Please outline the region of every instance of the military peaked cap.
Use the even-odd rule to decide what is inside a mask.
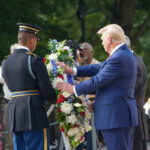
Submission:
[[[38,35],[41,30],[44,30],[42,28],[38,26],[25,23],[17,23],[18,27],[19,25],[19,30],[18,31],[26,32],[36,35]]]

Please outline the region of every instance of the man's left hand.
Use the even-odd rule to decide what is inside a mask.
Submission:
[[[73,85],[67,83],[61,82],[59,82],[56,87],[57,88],[62,92],[66,92],[73,93]]]

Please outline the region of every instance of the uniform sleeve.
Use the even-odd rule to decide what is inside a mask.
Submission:
[[[33,70],[35,73],[37,79],[38,85],[40,89],[40,93],[42,97],[46,100],[48,100],[52,102],[56,101],[56,94],[53,88],[52,87],[51,82],[50,82],[46,67],[43,61],[40,57],[39,57],[35,59],[33,63]]]

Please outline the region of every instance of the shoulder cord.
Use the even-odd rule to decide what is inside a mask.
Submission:
[[[28,55],[28,67],[30,74],[34,80],[35,79],[36,79],[35,75],[32,70],[31,63],[31,55]]]

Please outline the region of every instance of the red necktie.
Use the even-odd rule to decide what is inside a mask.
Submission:
[[[111,57],[111,56],[110,54],[107,58],[107,59]]]

